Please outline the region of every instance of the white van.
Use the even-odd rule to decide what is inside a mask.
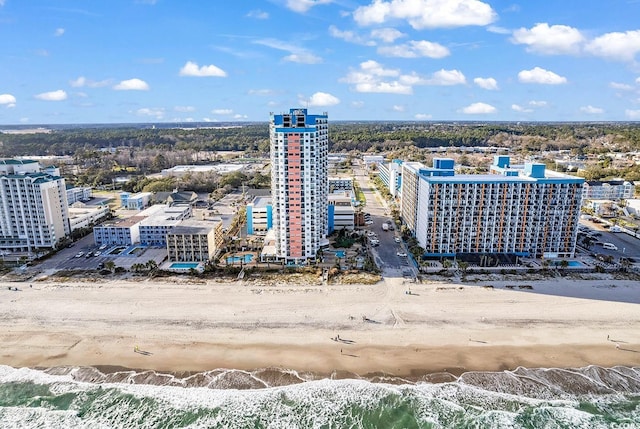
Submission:
[[[603,243],[603,247],[604,249],[615,250],[617,251],[619,249],[614,244],[610,243]]]

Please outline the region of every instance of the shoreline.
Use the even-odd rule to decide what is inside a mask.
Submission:
[[[68,366],[141,368],[166,373],[197,373],[224,368],[249,371],[276,367],[322,376],[348,374],[361,377],[383,375],[411,379],[446,373],[457,376],[464,372],[513,370],[518,367],[537,368],[578,368],[594,365],[605,367],[640,365],[640,307],[637,303],[640,287],[634,280],[576,280],[568,279],[483,281],[494,286],[442,283],[410,284],[412,295],[405,294],[406,285],[402,279],[389,278],[375,285],[299,285],[267,286],[249,282],[183,284],[166,281],[81,283],[55,282],[11,283],[0,283],[0,316],[5,327],[0,334],[0,364],[16,367],[46,368]],[[534,291],[507,289],[505,285],[534,284]],[[21,292],[9,291],[7,286],[18,286]]]

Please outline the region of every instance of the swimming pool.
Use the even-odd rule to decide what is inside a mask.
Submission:
[[[169,268],[172,269],[181,269],[183,270],[196,269],[198,268],[200,264],[198,263],[192,263],[176,262],[171,264]]]
[[[342,250],[335,252],[336,257],[340,258],[344,258],[346,255],[346,251]]]
[[[578,261],[567,261],[568,264],[567,267],[585,267],[585,266],[582,262]],[[556,260],[552,262],[552,265],[556,267],[561,267],[562,265],[562,261],[558,260]]]
[[[253,259],[254,255],[252,254],[244,254],[246,255],[226,257],[226,260],[227,264],[241,263],[250,263]]]

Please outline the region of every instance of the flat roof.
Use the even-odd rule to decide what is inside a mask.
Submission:
[[[266,208],[267,206],[272,204],[272,200],[271,197],[268,197],[258,196],[253,199],[252,203],[255,208]]]

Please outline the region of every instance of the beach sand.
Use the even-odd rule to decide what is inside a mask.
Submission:
[[[640,366],[640,283],[632,280],[574,280],[563,278],[529,281],[486,281],[473,285],[435,282],[409,285],[400,278],[388,278],[376,285],[297,285],[265,286],[252,281],[219,283],[214,281],[193,284],[183,280],[161,279],[139,281],[61,282],[0,283],[0,364],[18,367],[89,366],[115,366],[173,372],[210,370],[218,368],[252,369],[275,367],[326,374],[335,377],[381,373],[415,377],[444,371],[456,374],[474,370],[494,371],[519,367],[581,367],[593,364],[608,367],[617,365]],[[18,287],[20,291],[10,291],[7,287]],[[519,288],[531,284],[533,290]]]

